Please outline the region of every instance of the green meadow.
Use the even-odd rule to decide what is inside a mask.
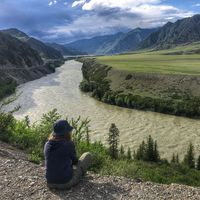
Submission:
[[[177,47],[171,50],[167,50],[147,52],[134,52],[127,54],[118,55],[112,56],[107,56],[97,57],[97,61],[104,64],[111,66],[119,70],[123,70],[133,72],[153,73],[176,74],[196,75],[200,74],[200,54],[189,54],[193,49],[194,51],[194,46],[190,45],[185,46]],[[182,54],[178,56],[181,50]],[[188,53],[187,55],[182,52]]]

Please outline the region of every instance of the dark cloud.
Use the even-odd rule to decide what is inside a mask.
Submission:
[[[30,34],[35,35],[40,37],[40,35],[44,35],[46,31],[47,31],[56,25],[57,26],[63,25],[65,22],[65,24],[69,23],[74,20],[73,19],[67,7],[60,3],[57,4],[53,6],[49,6],[49,1],[47,0],[38,1],[36,0],[28,0],[30,1],[24,0],[17,1],[9,0],[3,0],[5,1],[0,1],[0,28],[2,29],[14,27],[18,28]]]

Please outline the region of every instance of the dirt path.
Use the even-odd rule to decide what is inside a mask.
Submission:
[[[61,199],[64,200],[93,200],[100,199],[111,200],[124,199],[157,200],[167,199],[184,200],[200,200],[200,188],[196,188],[178,185],[176,184],[166,185],[156,184],[148,182],[138,182],[124,178],[107,176],[103,177],[98,175],[89,174],[81,181],[79,185],[72,189],[67,191],[50,191],[46,186],[44,176],[44,169],[42,166],[36,165],[27,161],[27,156],[22,152],[4,143],[0,142],[0,199],[5,200],[29,200],[33,199],[35,200],[39,199],[57,200]]]

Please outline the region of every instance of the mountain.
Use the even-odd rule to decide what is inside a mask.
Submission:
[[[63,57],[61,53],[57,50],[49,46],[48,46],[42,42],[34,38],[28,36],[28,35],[17,29],[11,28],[12,29],[3,30],[0,32],[6,33],[14,37],[15,37],[23,42],[27,43],[32,48],[37,51],[42,58],[47,59],[63,59]]]
[[[152,28],[154,29],[145,29],[137,28],[125,34],[121,37],[120,38],[115,44],[109,52],[106,53],[111,54],[113,54],[125,52],[132,50],[138,49],[137,48],[139,43],[143,41],[145,39],[152,33],[158,29]]]
[[[86,55],[87,53],[82,52],[72,48],[68,47],[65,46],[60,44],[54,43],[47,43],[45,44],[57,50],[58,51],[64,56],[71,55],[69,56],[78,55]]]
[[[118,34],[111,35],[99,36],[89,39],[85,39],[76,41],[65,45],[67,47],[68,47],[72,48],[77,49],[80,51],[85,52],[89,54],[106,54],[118,40],[120,37],[124,35],[124,33],[116,33]]]
[[[28,45],[26,43],[22,42],[14,37],[11,36],[7,34],[3,33],[0,32],[0,67],[6,66],[9,68],[14,66],[16,68],[21,68],[22,66],[26,66],[26,68],[28,68],[34,66],[38,66],[43,64],[43,62],[41,58],[37,52]]]
[[[174,23],[169,22],[157,31],[153,33],[143,41],[140,45],[140,49],[149,48],[165,49],[173,47],[182,44],[190,43],[200,41],[200,15],[194,15],[193,17],[187,18],[182,19],[177,21]]]
[[[136,49],[137,48],[139,43],[145,39],[153,32],[157,30],[158,29],[145,29],[137,28],[127,33],[119,33],[112,35],[99,36],[89,39],[85,39],[73,42],[66,45],[66,46],[81,50],[81,51],[85,51],[89,54],[113,54],[125,52]]]
[[[0,72],[1,70],[0,77],[0,90],[2,86],[3,85],[7,87],[9,82],[21,83],[38,78],[39,78],[48,73],[52,72],[52,69],[47,65],[49,64],[44,64],[44,63],[38,52],[33,49],[27,44],[12,36],[8,34],[0,32]],[[1,89],[0,92],[1,94]]]

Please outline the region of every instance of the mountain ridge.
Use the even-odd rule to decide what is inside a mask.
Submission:
[[[181,44],[191,43],[195,42],[200,41],[200,14],[197,14],[192,17],[186,18],[181,19],[176,21],[175,23],[169,22],[167,23],[161,28],[155,32],[151,34],[139,45],[139,49],[153,48],[160,49],[166,49],[174,47]]]
[[[57,50],[64,56],[69,56],[82,55],[86,55],[87,53],[82,52],[76,49],[67,47],[63,45],[56,43],[47,43],[45,44]]]
[[[33,49],[37,51],[42,58],[47,59],[63,59],[63,57],[61,53],[55,49],[49,46],[48,46],[42,42],[41,41],[29,36],[23,32],[15,28],[13,28],[9,29],[1,30],[1,32],[6,33],[22,41],[23,42],[28,44]]]
[[[84,39],[73,42],[65,45],[65,46],[70,47],[81,50],[81,51],[85,51],[89,54],[103,55],[110,54],[124,53],[125,52],[136,49],[138,44],[146,38],[151,33],[158,29],[156,28],[148,29],[136,28],[126,33],[120,32],[110,35],[97,36],[89,39]]]
[[[0,71],[1,69],[0,78],[0,83],[1,83],[5,81],[13,81],[17,83],[18,84],[23,83],[29,80],[31,80],[42,77],[45,74],[51,73],[53,69],[49,68],[49,64],[44,62],[41,57],[36,50],[32,49],[27,43],[25,43],[18,39],[8,34],[1,32],[0,33]]]

